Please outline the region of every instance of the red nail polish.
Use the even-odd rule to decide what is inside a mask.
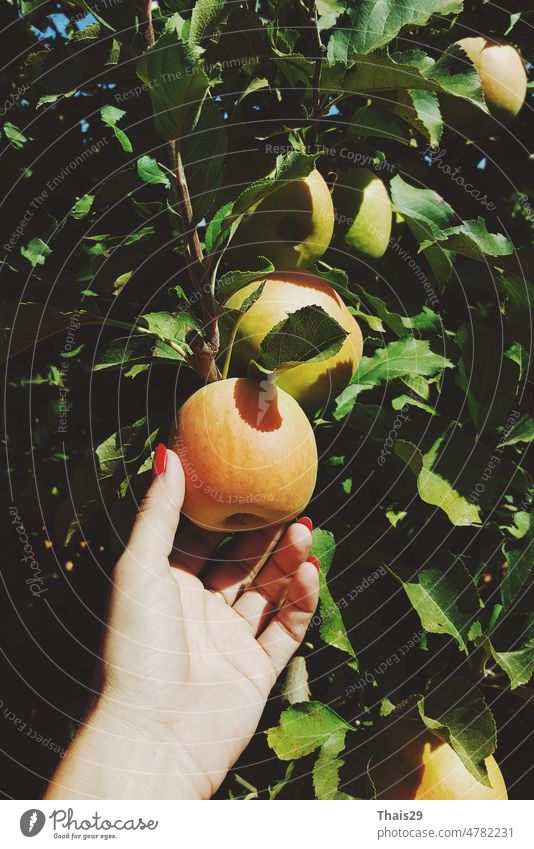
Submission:
[[[313,523],[311,519],[309,517],[303,516],[297,520],[297,523],[303,524],[311,533],[313,530]]]
[[[315,566],[318,571],[320,571],[320,563],[318,559],[318,558],[313,555],[309,555],[307,558],[307,562],[308,562]]]
[[[154,456],[152,470],[153,478],[157,477],[165,472],[167,464],[167,448],[163,443],[159,443],[157,447]]]

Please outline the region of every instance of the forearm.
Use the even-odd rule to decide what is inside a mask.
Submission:
[[[48,785],[44,799],[166,799],[194,799],[209,798],[210,792],[205,777],[198,774],[198,770],[188,754],[167,730],[161,727],[144,727],[112,714],[101,706],[97,706],[76,735]]]

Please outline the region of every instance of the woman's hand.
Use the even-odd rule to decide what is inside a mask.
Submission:
[[[177,456],[160,445],[155,459],[156,475],[141,506],[127,546],[116,567],[103,650],[102,687],[95,707],[69,748],[48,789],[46,798],[210,798],[255,732],[270,691],[280,673],[302,641],[318,602],[318,562],[312,557],[307,559],[311,544],[310,523],[293,523],[284,533],[277,527],[238,535],[220,560],[210,560],[224,535],[205,532],[191,526],[175,541],[184,492],[184,474]]]

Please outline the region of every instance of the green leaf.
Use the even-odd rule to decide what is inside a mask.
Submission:
[[[421,241],[423,237],[437,239],[441,238],[442,231],[450,227],[456,219],[455,213],[451,206],[434,190],[415,187],[404,180],[397,174],[390,182],[391,197],[395,211],[401,214],[406,220],[411,229],[413,225],[417,225],[414,234]]]
[[[178,22],[174,18],[170,18],[165,31],[155,44],[144,53],[138,61],[137,72],[140,79],[148,86],[153,106],[155,124],[162,136],[169,140],[180,138],[195,121],[208,90],[209,80],[194,49],[180,38]]]
[[[354,797],[339,790],[340,771],[345,762],[338,757],[345,747],[346,730],[340,730],[333,733],[321,747],[320,752],[313,769],[313,782],[316,798],[320,800],[349,800]]]
[[[506,575],[502,582],[501,589],[502,600],[505,610],[510,610],[520,599],[527,589],[532,588],[532,579],[534,567],[534,513],[521,511],[514,514],[514,525],[509,531],[515,537],[504,544],[503,549],[507,564],[507,570]]]
[[[361,294],[363,300],[371,305],[383,323],[393,331],[397,336],[402,337],[408,335],[413,335],[414,331],[418,334],[435,335],[441,327],[441,321],[440,316],[428,307],[424,305],[421,312],[413,316],[403,315],[390,310],[384,301],[378,297],[370,294],[362,287],[356,285],[355,289]]]
[[[313,536],[312,553],[318,558],[321,565],[320,574],[320,595],[319,602],[320,634],[321,638],[326,644],[331,645],[348,654],[356,661],[356,655],[349,639],[340,611],[333,598],[328,587],[327,578],[335,553],[335,541],[332,533],[319,529],[314,529]]]
[[[148,155],[144,155],[137,160],[137,173],[142,181],[151,184],[162,184],[168,189],[170,185],[170,181],[168,176],[154,158]]]
[[[116,125],[123,118],[126,113],[125,111],[109,104],[101,108],[100,113],[102,121],[113,129],[115,136],[126,153],[132,153],[133,149],[131,142],[125,132]]]
[[[23,147],[30,139],[24,135],[16,125],[11,122],[6,122],[3,126],[3,132],[6,137],[13,146],[14,148],[19,149]]]
[[[143,314],[138,321],[138,324],[145,327],[152,333],[165,340],[183,341],[188,330],[192,328],[199,330],[201,329],[201,324],[192,313],[184,310],[174,313],[164,311],[148,313]]]
[[[360,362],[358,370],[351,383],[336,399],[336,409],[333,416],[340,421],[351,412],[357,397],[362,391],[376,387],[386,382],[409,375],[432,376],[453,365],[446,358],[431,351],[428,340],[418,340],[410,337],[389,343],[383,348],[379,349],[370,357],[363,357]]]
[[[256,281],[261,282],[262,277],[274,271],[274,267],[272,263],[264,257],[258,257],[255,268],[245,271],[230,271],[223,275],[218,282],[216,288],[216,294],[219,301],[223,303],[237,291],[250,283]]]
[[[52,253],[51,249],[41,238],[34,238],[29,242],[27,246],[21,246],[21,255],[28,260],[34,268],[38,265],[44,265],[47,257]]]
[[[411,603],[420,618],[422,627],[430,633],[451,635],[457,641],[459,648],[467,654],[470,631],[480,614],[481,602],[472,578],[459,559],[442,555],[437,552],[432,566],[425,567],[412,575],[410,570],[397,565],[388,568],[402,584]]]
[[[507,256],[514,253],[514,248],[511,242],[504,235],[489,233],[483,218],[479,217],[478,219],[465,221],[460,225],[446,229],[437,238],[441,247],[478,261],[486,263],[486,256],[495,257]],[[423,250],[429,246],[425,241],[422,245]]]
[[[324,29],[330,29],[336,24],[339,17],[345,10],[345,6],[343,0],[316,0],[315,4],[318,18],[318,27],[320,31]]]
[[[496,731],[495,720],[480,691],[469,680],[459,676],[454,678],[449,675],[442,679],[432,679],[425,697],[418,703],[419,711],[425,725],[441,739],[450,744],[472,776],[486,786],[491,786],[484,761],[496,750]]]
[[[449,482],[438,474],[427,468],[423,468],[417,481],[419,494],[423,501],[429,504],[437,506],[446,512],[452,524],[461,526],[481,523],[479,505],[468,503],[465,498],[457,492]]]
[[[292,705],[281,713],[279,726],[271,728],[267,731],[267,742],[280,760],[292,760],[306,756],[327,743],[332,734],[353,729],[345,720],[324,704],[316,701],[312,701],[297,705]]]
[[[506,438],[501,442],[501,446],[510,446],[522,442],[529,443],[534,441],[534,419],[526,414],[519,418],[515,424],[507,431]]]
[[[139,335],[134,335],[129,337],[117,338],[111,342],[98,357],[92,371],[96,372],[111,368],[122,368],[126,377],[134,377],[141,372],[136,369],[142,366],[148,366],[155,362],[180,362],[185,358],[167,344],[158,340],[154,345],[154,339]]]
[[[419,475],[417,483],[419,494],[423,501],[436,506],[445,511],[453,525],[463,526],[481,523],[481,509],[489,503],[497,481],[494,471],[499,463],[481,442],[474,443],[458,428],[451,427],[441,434],[424,456],[424,465]]]
[[[405,26],[421,26],[427,23],[434,14],[442,16],[461,12],[463,8],[462,0],[421,0],[417,3],[407,0],[362,0],[355,9],[349,8],[348,12],[350,28],[346,29],[337,28],[331,38],[336,57],[350,61],[354,53],[366,54],[386,45],[393,40]]]
[[[289,783],[293,774],[295,766],[295,762],[291,761],[288,765],[282,778],[276,782],[273,786],[269,788],[269,800],[273,800],[277,798],[284,789]]]
[[[501,669],[509,676],[511,690],[523,685],[528,684],[534,672],[534,616],[530,614],[526,629],[522,636],[521,644],[511,650],[501,650],[497,647],[495,642],[499,635],[490,634],[489,645],[492,657]]]
[[[227,219],[233,207],[234,202],[230,201],[218,209],[216,213],[213,216],[206,229],[205,240],[206,251],[211,254],[218,242],[227,223]]]
[[[75,220],[79,220],[86,216],[91,210],[95,195],[86,194],[79,198],[73,206],[70,213]]]
[[[432,147],[436,147],[439,143],[443,132],[443,120],[437,95],[433,91],[418,89],[408,89],[404,92],[399,92],[395,112],[423,135]]]
[[[144,417],[129,426],[125,426],[110,436],[96,447],[95,452],[98,463],[98,472],[99,480],[103,482],[118,475],[122,475],[126,472],[128,464],[134,464],[138,459],[146,441],[147,434],[146,429],[147,421]]]
[[[191,43],[197,43],[211,35],[222,20],[226,10],[226,0],[196,0],[191,17],[191,23],[189,33],[189,39]]]
[[[432,415],[436,414],[435,408],[419,400],[408,395],[403,394],[392,399],[392,408],[395,410],[401,410],[406,405],[414,406],[427,412]]]
[[[56,520],[56,527],[64,545],[68,545],[78,530],[84,531],[83,524],[100,510],[106,507],[106,502],[116,495],[119,489],[124,490],[131,477],[135,475],[149,453],[156,432],[150,433],[146,418],[141,418],[132,424],[123,427],[101,442],[95,449],[75,470],[69,486],[69,496],[60,506]]]
[[[498,652],[492,648],[492,655],[495,660],[502,670],[506,672],[510,680],[510,686],[512,690],[522,685],[528,684],[532,677],[534,670],[534,636],[521,649],[507,652]]]
[[[321,361],[329,358],[338,352],[348,333],[319,306],[306,306],[290,314],[270,330],[263,339],[258,357],[258,363],[264,370],[273,371],[297,362]]]
[[[296,654],[290,661],[287,667],[285,677],[281,689],[281,696],[282,700],[288,702],[290,705],[310,701],[310,694],[308,676],[305,657]]]

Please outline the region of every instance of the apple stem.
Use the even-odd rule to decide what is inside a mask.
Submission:
[[[238,328],[240,323],[243,316],[240,316],[235,322],[233,327],[226,351],[225,356],[224,362],[222,370],[222,379],[226,379],[228,375],[232,352],[236,337]]]

